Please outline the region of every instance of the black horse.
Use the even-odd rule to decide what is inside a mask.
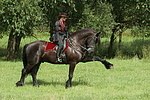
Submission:
[[[62,62],[57,62],[56,54],[56,50],[53,50],[45,51],[46,45],[44,45],[48,42],[44,41],[36,41],[25,45],[23,51],[23,63],[24,67],[22,70],[22,74],[20,79],[21,80],[16,83],[16,86],[23,86],[24,84],[25,77],[29,74],[31,74],[33,79],[33,85],[35,86],[39,86],[38,81],[37,83],[36,75],[38,71],[40,64],[44,62],[48,62],[54,64],[69,64],[69,74],[68,76],[69,78],[66,83],[66,88],[70,87],[72,86],[71,82],[72,83],[73,74],[76,64],[78,64],[80,62],[99,61],[105,65],[106,69],[113,69],[113,64],[110,63],[105,60],[104,60],[97,56],[89,56],[90,53],[94,52],[95,45],[100,42],[100,32],[96,32],[95,30],[87,28],[88,29],[82,29],[77,31],[71,35],[68,39],[68,45],[69,43],[68,49],[64,52],[66,60],[65,60]]]

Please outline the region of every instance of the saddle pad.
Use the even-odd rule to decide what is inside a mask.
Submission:
[[[46,42],[46,46],[45,51],[52,50],[56,50],[57,49],[56,45],[57,46],[56,44],[50,42]],[[64,50],[62,51],[66,51],[68,48],[68,41],[66,41],[68,40],[64,41]]]
[[[53,50],[51,49],[56,50],[55,46],[56,48],[56,44],[49,42],[47,42],[46,45],[45,51],[51,50]]]

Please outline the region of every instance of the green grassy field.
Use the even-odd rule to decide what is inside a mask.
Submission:
[[[15,87],[15,83],[19,80],[22,67],[22,62],[20,61],[16,62],[12,62],[0,61],[0,99],[3,100],[149,100],[150,98],[150,84],[149,86],[150,80],[150,61],[148,60],[142,60],[134,59],[126,60],[110,59],[112,60],[107,60],[114,64],[115,69],[109,70],[105,69],[105,68],[101,63],[97,62],[83,63],[79,63],[76,68],[74,75],[73,82],[73,87],[68,89],[65,89],[65,81],[67,80],[68,72],[68,65],[55,65],[47,63],[43,63],[40,67],[37,77],[40,85],[40,87],[33,87],[32,84],[31,76],[30,75],[26,78],[24,87]]]
[[[140,60],[135,58],[131,59],[123,60],[115,58],[116,59],[109,59],[108,61],[114,64],[115,69],[109,70],[105,69],[105,68],[100,62],[80,63],[78,64],[74,73],[73,83],[73,87],[65,90],[65,83],[68,78],[68,65],[55,65],[47,63],[41,64],[38,74],[37,78],[41,87],[32,87],[32,80],[30,75],[26,78],[24,87],[16,87],[15,84],[20,78],[21,71],[22,67],[23,69],[22,62],[19,60],[15,62],[8,61],[4,61],[6,53],[7,41],[8,37],[6,36],[0,40],[0,100],[149,100],[150,98],[150,84],[149,86],[150,80],[150,62],[148,59],[144,59]],[[49,35],[48,33],[43,33],[41,34],[36,34],[37,39],[32,37],[29,37],[21,40],[21,47],[27,43],[38,40],[44,40],[48,41]],[[134,38],[126,38],[126,37],[122,39],[125,40],[130,39],[127,41],[132,41]]]

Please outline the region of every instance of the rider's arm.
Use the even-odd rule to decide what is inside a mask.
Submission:
[[[58,20],[57,22],[56,20],[55,25],[55,32],[60,34],[61,35],[65,34],[62,32],[61,31],[61,26]]]
[[[66,23],[65,22],[65,27],[64,31],[67,32],[68,32],[68,27]]]

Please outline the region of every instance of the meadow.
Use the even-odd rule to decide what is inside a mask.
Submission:
[[[23,67],[21,60],[13,61],[5,61],[3,55],[6,53],[7,37],[0,39],[0,100],[149,100],[150,98],[150,84],[149,86],[150,80],[150,63],[149,59],[140,59],[135,58],[129,59],[120,59],[116,58],[112,59],[106,59],[110,62],[114,64],[115,69],[107,70],[102,64],[98,62],[80,63],[77,65],[74,74],[73,83],[73,87],[69,88],[70,89],[65,89],[65,83],[68,78],[68,65],[62,65],[45,63],[41,64],[37,77],[38,81],[39,81],[40,87],[33,87],[32,82],[31,76],[29,74],[25,81],[25,85],[22,87],[16,87],[15,84],[20,78],[21,70]],[[22,47],[26,43],[32,42],[37,39],[32,37],[33,38],[26,38],[22,40],[21,45]],[[48,41],[48,35],[41,38],[43,39]],[[41,35],[38,37],[38,40],[41,36]]]
[[[68,70],[68,65],[56,65],[45,63],[44,62],[41,66],[37,77],[40,85],[40,87],[33,87],[32,84],[32,80],[30,75],[26,78],[24,87],[16,87],[15,84],[19,79],[20,77],[22,67],[22,63],[21,61],[13,62],[0,61],[0,96],[1,100],[149,100],[150,98],[150,85],[149,87],[150,79],[150,71],[150,63],[148,60],[144,60],[132,59],[128,60],[110,59],[112,60],[107,60],[114,64],[115,69],[107,70],[102,64],[98,62],[80,63],[77,66],[74,74],[73,83],[73,87],[68,89],[65,89],[65,81],[67,80]]]

